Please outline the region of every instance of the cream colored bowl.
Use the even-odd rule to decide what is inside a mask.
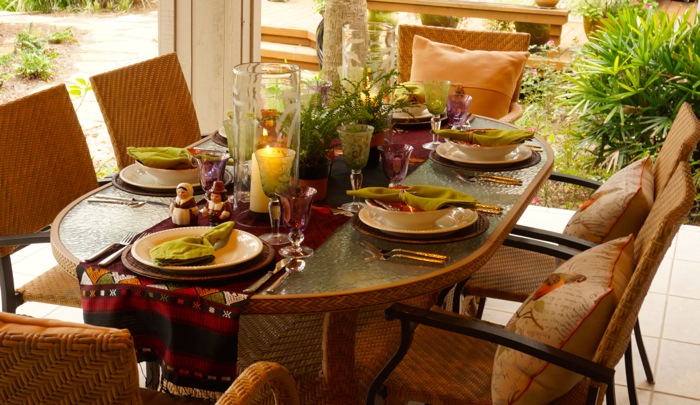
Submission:
[[[448,142],[466,155],[468,160],[481,161],[497,161],[504,160],[520,146],[520,144],[515,144],[499,146],[484,146],[473,144],[463,141],[447,139]]]
[[[452,211],[455,207],[448,207],[444,209],[427,211],[415,211],[417,212],[388,210],[377,205],[371,200],[367,200],[367,208],[376,220],[384,225],[401,230],[423,230],[435,228],[438,221],[445,216],[450,215]]]
[[[190,183],[194,185],[199,184],[198,170],[197,168],[185,169],[164,169],[149,167],[144,165],[139,162],[136,162],[139,168],[139,169],[153,177],[158,185],[175,186],[180,183]]]

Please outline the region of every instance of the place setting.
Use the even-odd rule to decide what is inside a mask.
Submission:
[[[210,184],[217,179],[223,180],[225,185],[232,184],[233,176],[225,169],[229,158],[228,152],[195,148],[153,147],[129,147],[126,152],[137,161],[135,163],[126,167],[113,177],[112,182],[115,187],[134,194],[150,196],[167,196],[174,195],[177,185],[181,183],[189,183],[193,184],[195,194],[200,194],[207,190],[202,189],[201,184]]]
[[[534,139],[534,131],[515,129],[469,128],[462,129],[455,129],[433,130],[434,135],[444,138],[445,142],[440,143],[437,148],[430,153],[429,159],[439,164],[455,169],[468,169],[480,171],[496,170],[500,171],[517,170],[536,165],[541,159],[539,151],[529,143],[525,143]]]

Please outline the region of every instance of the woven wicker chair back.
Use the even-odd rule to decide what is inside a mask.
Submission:
[[[184,147],[200,139],[201,133],[195,109],[186,81],[176,54],[171,53],[142,62],[93,76],[90,80],[106,124],[114,150],[118,167],[121,169],[134,163],[134,159],[126,154],[127,147],[169,146]]]
[[[65,85],[58,85],[0,106],[0,148],[2,155],[0,162],[0,235],[13,235],[34,233],[49,225],[60,211],[76,198],[98,186],[94,168],[86,141]],[[1,247],[0,256],[11,254],[15,247]]]
[[[441,27],[408,25],[399,25],[398,54],[398,61],[399,81],[402,82],[410,80],[412,61],[413,36],[418,35],[433,41],[457,46],[471,50],[500,51],[528,51],[530,35],[525,33],[513,32],[483,31],[473,31]],[[512,102],[518,102],[522,80],[519,80],[512,98]]]
[[[695,115],[691,106],[689,103],[683,103],[680,108],[677,114],[655,161],[653,166],[655,185],[655,198],[659,198],[679,162],[684,161],[688,161],[700,140],[700,122]]]
[[[42,403],[61,404],[99,404],[116,403],[142,404],[139,389],[139,378],[133,339],[128,331],[82,325],[43,319],[34,319],[19,315],[0,313],[0,404],[38,404]]]
[[[632,277],[613,315],[593,360],[613,368],[622,357],[627,346],[640,309],[655,274],[669,246],[692,207],[696,194],[689,163],[683,160],[677,166],[666,187],[666,191],[655,201],[650,213],[635,240],[635,254],[636,266]]]

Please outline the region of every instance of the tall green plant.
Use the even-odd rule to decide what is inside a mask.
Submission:
[[[606,162],[613,166],[623,166],[643,154],[656,154],[682,102],[689,101],[700,107],[697,89],[699,65],[696,54],[688,53],[699,46],[700,31],[690,23],[689,14],[677,19],[664,13],[650,11],[641,18],[636,10],[621,10],[590,42],[582,47],[581,56],[572,67],[573,73],[568,76],[569,86],[565,101],[572,113],[581,116],[574,129],[579,138],[590,148],[598,163]],[[685,53],[684,58],[678,59],[678,52]]]

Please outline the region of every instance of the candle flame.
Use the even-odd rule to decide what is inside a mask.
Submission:
[[[262,131],[262,135],[263,137],[267,137],[268,136],[268,132],[266,128],[263,128]]]

